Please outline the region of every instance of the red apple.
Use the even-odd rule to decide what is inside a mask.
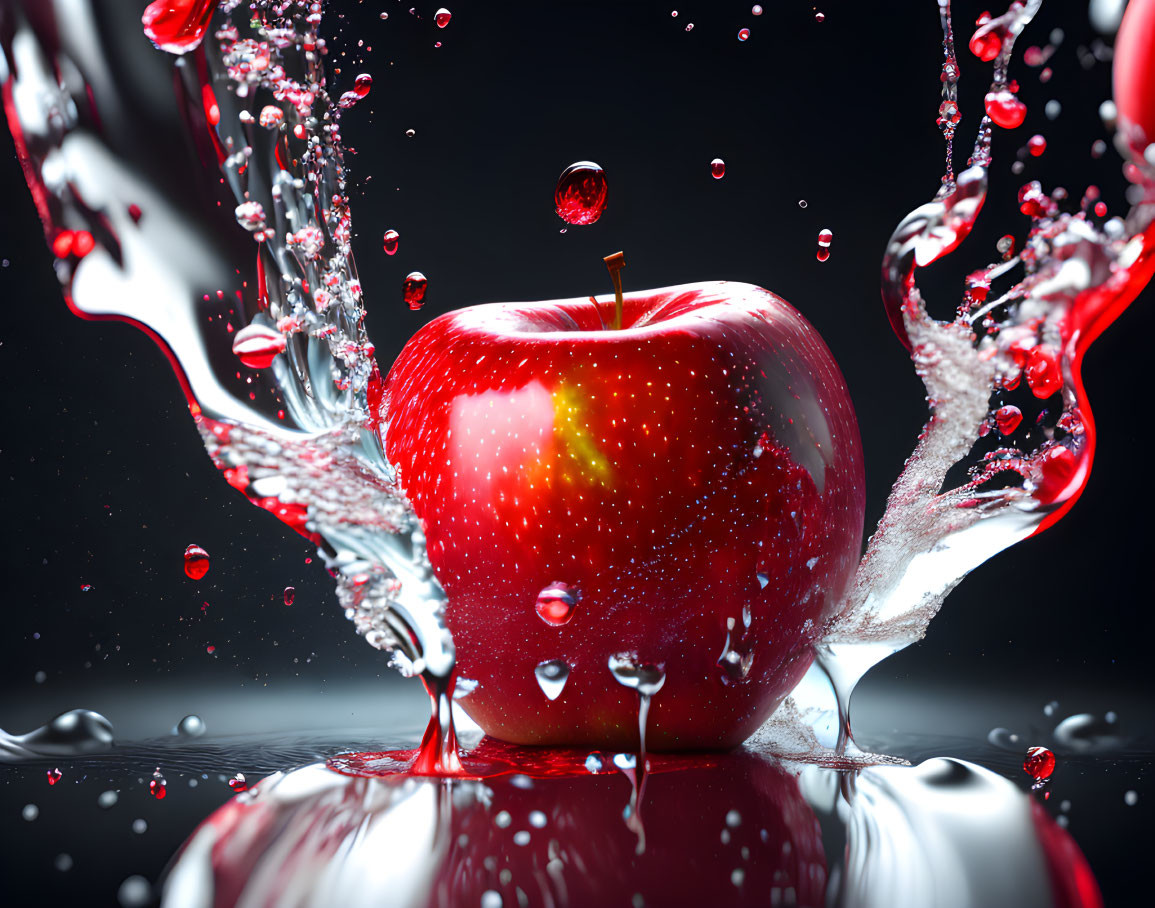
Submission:
[[[863,463],[857,426],[848,390],[833,358],[816,331],[785,300],[752,285],[717,281],[625,295],[621,330],[612,329],[614,304],[586,299],[473,307],[441,316],[420,330],[402,351],[388,377],[386,450],[427,533],[429,555],[448,597],[446,619],[457,646],[459,676],[478,684],[460,703],[488,734],[527,744],[583,744],[624,750],[638,746],[638,693],[620,683],[608,667],[613,656],[660,667],[666,678],[648,716],[647,746],[667,750],[727,747],[740,743],[766,719],[810,665],[813,645],[849,582],[860,552],[864,504]],[[558,661],[539,684],[535,669]]]
[[[1155,0],[1131,0],[1127,7],[1116,39],[1113,66],[1113,92],[1120,120],[1142,129],[1147,143],[1155,142]]]

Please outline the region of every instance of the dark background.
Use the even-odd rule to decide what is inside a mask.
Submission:
[[[362,70],[375,77],[370,98],[345,115],[358,261],[369,305],[369,328],[384,367],[418,326],[449,309],[480,302],[578,296],[610,290],[601,256],[623,248],[627,290],[722,278],[759,283],[791,301],[818,328],[842,366],[857,408],[866,453],[869,529],[927,414],[920,385],[879,301],[879,267],[885,242],[904,213],[933,196],[941,176],[942,142],[936,126],[941,50],[936,3],[821,3],[821,25],[808,2],[770,0],[757,18],[747,2],[454,3],[448,29],[433,25],[435,3],[377,1],[327,5],[332,67],[341,90]],[[309,544],[225,485],[206,457],[165,358],[143,334],[120,324],[85,322],[67,312],[7,132],[0,130],[0,306],[4,588],[4,659],[0,661],[0,727],[19,732],[65,708],[99,704],[103,691],[128,688],[172,704],[172,720],[242,694],[261,724],[260,696],[383,684],[386,660],[354,635]],[[1118,710],[1133,732],[1147,731],[1148,713],[1122,709],[1150,696],[1151,607],[1148,455],[1155,441],[1146,413],[1155,294],[1149,289],[1090,350],[1084,374],[1101,440],[1095,468],[1082,499],[1063,523],[976,570],[951,597],[925,639],[875,669],[862,691],[940,688],[970,703],[989,726],[1005,724],[1003,699],[1043,703],[1058,698],[1062,712]],[[1110,92],[1109,62],[1082,66],[1078,49],[1094,42],[1084,4],[1053,0],[1023,35],[1012,71],[1030,112],[1023,128],[996,134],[990,197],[974,234],[956,255],[920,278],[933,311],[949,318],[967,272],[994,259],[997,237],[1027,232],[1014,195],[1028,178],[1065,186],[1075,199],[1093,182],[1115,214],[1125,212],[1118,155],[1091,159],[1092,141],[1108,138],[1096,110]],[[565,166],[585,158],[603,165],[610,183],[609,207],[597,225],[565,230],[552,211],[553,182]],[[962,72],[959,167],[963,165],[990,72],[963,47],[980,4],[955,3]],[[1021,55],[1058,26],[1066,32],[1045,85]],[[425,309],[410,314],[400,301],[400,280],[415,268],[430,278]],[[213,569],[198,583],[184,577],[181,553],[193,541],[210,551]],[[1049,149],[1016,177],[1009,167],[1034,132],[1045,134]],[[824,227],[835,233],[829,262],[815,261],[816,235]],[[380,234],[391,227],[402,234],[396,257],[381,253]],[[902,712],[888,723],[914,732],[915,713]],[[724,180],[708,174],[714,156],[727,162]],[[1042,113],[1050,98],[1063,104],[1055,122]],[[288,584],[298,591],[292,608],[281,601]],[[130,707],[116,725],[133,728]]]

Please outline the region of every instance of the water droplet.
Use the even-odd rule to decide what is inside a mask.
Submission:
[[[286,586],[283,592],[283,601],[286,606],[290,606],[293,604],[295,597],[295,588],[291,586]]]
[[[1013,434],[1021,424],[1023,416],[1021,410],[1013,405],[1006,405],[998,409],[995,413],[995,420],[999,433],[1005,436]],[[1048,708],[1053,711],[1053,707],[1048,704]]]
[[[183,54],[196,48],[200,43],[210,24],[211,15],[217,4],[217,0],[186,0],[177,4],[171,0],[155,0],[144,9],[141,19],[144,34],[157,48],[173,54]]]
[[[97,800],[98,806],[103,809],[108,809],[117,804],[119,796],[117,791],[113,790],[106,790],[100,794]]]
[[[66,853],[61,853],[55,858],[54,865],[57,870],[61,872],[66,872],[72,869],[74,862],[72,857]]]
[[[691,32],[694,28],[694,24],[691,22],[686,25],[684,30],[687,32]]]
[[[1023,770],[1037,782],[1042,782],[1051,776],[1055,767],[1055,755],[1045,747],[1037,746],[1029,749],[1023,764]]]
[[[1036,134],[1029,139],[1027,145],[1028,152],[1034,157],[1039,157],[1046,151],[1047,145],[1046,138],[1039,134]]]
[[[984,62],[993,61],[999,54],[1003,45],[1003,29],[1001,23],[992,23],[989,14],[983,14],[977,22],[978,27],[968,42],[968,46],[972,54]]]
[[[124,908],[143,908],[152,901],[152,886],[146,878],[138,875],[133,875],[125,879],[118,888],[117,897],[120,904]]]
[[[637,763],[637,755],[630,753],[618,753],[613,756],[612,761],[613,765],[623,772],[628,772],[636,769]]]
[[[991,730],[987,736],[989,743],[995,746],[1006,750],[1017,751],[1020,749],[1020,739],[1018,735],[1002,727],[998,727]]]
[[[757,16],[762,15],[763,9],[761,5],[755,4],[751,10],[752,15]]]
[[[133,821],[131,828],[135,834],[142,835],[148,830],[148,822],[142,818],[138,818]]]
[[[554,197],[556,214],[567,224],[581,226],[593,224],[598,220],[606,208],[608,191],[608,185],[604,171],[598,164],[590,161],[580,161],[570,165],[560,174],[556,184]]]
[[[254,232],[265,229],[266,224],[266,216],[263,206],[257,201],[246,201],[235,207],[235,215],[237,222],[248,231]]]
[[[593,774],[600,772],[604,766],[604,762],[599,755],[595,753],[588,754],[584,764],[587,771]]]
[[[743,42],[747,41],[750,35],[750,32],[748,28],[741,28],[738,32],[737,36],[739,41]]]
[[[1121,741],[1114,714],[1110,713],[1101,718],[1089,713],[1071,715],[1060,722],[1056,727],[1053,734],[1056,743],[1066,749],[1079,752],[1085,752],[1117,746]]]
[[[445,28],[450,22],[452,18],[450,11],[445,8],[439,8],[436,12],[434,18],[436,25],[440,28]]]
[[[530,812],[528,819],[531,826],[538,829],[543,828],[547,825],[548,819],[545,813],[539,810],[534,810]]]
[[[580,589],[561,582],[554,582],[543,588],[539,593],[535,602],[535,609],[540,618],[548,624],[555,626],[561,626],[566,624],[572,619],[574,611],[581,598]]]
[[[552,701],[557,699],[561,694],[565,686],[570,670],[569,664],[563,660],[551,660],[540,663],[534,670],[535,676],[539,686],[547,698]]]
[[[721,179],[725,173],[725,162],[720,158],[715,158],[710,163],[710,173],[714,179]]]
[[[405,135],[410,138],[415,137],[415,130],[411,128],[405,131]]]
[[[665,682],[666,674],[662,665],[640,663],[634,655],[629,653],[619,653],[609,657],[608,666],[616,681],[623,686],[637,690],[642,696],[651,697],[659,691]]]
[[[190,544],[184,552],[184,569],[187,576],[192,579],[197,580],[203,578],[208,571],[210,566],[209,556],[206,550],[195,544]]]
[[[25,821],[31,822],[36,820],[39,815],[39,807],[34,804],[26,804],[22,811],[22,816]]]
[[[1128,790],[1124,795],[1124,802],[1126,806],[1135,806],[1138,802],[1139,798],[1138,793],[1134,790]]]
[[[385,253],[391,256],[397,252],[399,244],[399,234],[396,230],[390,229],[385,231],[383,238],[383,249]]]
[[[503,908],[504,902],[500,893],[491,889],[484,892],[481,897],[480,908]]]
[[[355,77],[353,90],[359,99],[366,97],[370,92],[372,88],[373,80],[371,75],[367,73],[362,73]]]
[[[206,730],[205,724],[201,718],[193,713],[182,718],[178,723],[174,729],[174,733],[182,737],[194,738],[202,736]]]
[[[261,126],[267,128],[271,128],[278,127],[283,121],[284,117],[284,113],[282,109],[275,105],[265,105],[260,112],[258,121]]]
[[[254,369],[265,369],[270,367],[276,357],[286,349],[286,340],[283,334],[276,330],[260,324],[251,324],[237,332],[232,343],[232,351],[246,367]]]
[[[427,286],[427,279],[420,271],[409,272],[402,284],[403,301],[408,305],[409,309],[415,311],[421,309],[424,302]]]
[[[164,777],[158,769],[154,771],[153,776],[149,783],[149,792],[156,800],[163,800],[167,794],[167,783]]]
[[[1038,399],[1046,399],[1061,390],[1063,383],[1062,373],[1058,353],[1048,345],[1041,344],[1029,350],[1024,375],[1032,392]]]
[[[1008,129],[1016,128],[1021,125],[1025,118],[1027,111],[1026,105],[1013,93],[1006,89],[988,93],[985,97],[985,108],[992,121],[1001,127]]]
[[[828,229],[822,229],[818,235],[818,249],[816,255],[818,261],[823,262],[828,260],[830,255],[829,248],[832,242],[832,231]]]
[[[228,780],[229,787],[235,792],[242,792],[248,789],[246,778],[243,773],[238,772]]]
[[[815,14],[815,21],[818,23],[823,23],[825,20],[825,14],[818,10]]]

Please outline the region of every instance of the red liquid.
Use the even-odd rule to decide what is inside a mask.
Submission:
[[[1037,781],[1043,781],[1051,776],[1055,768],[1056,762],[1054,754],[1048,749],[1043,747],[1033,747],[1028,752],[1023,764],[1024,771]]]
[[[1008,89],[989,93],[985,96],[985,108],[987,113],[996,124],[1007,129],[1016,128],[1022,124],[1027,112],[1026,105],[1022,102]]]
[[[402,290],[403,300],[408,306],[410,310],[419,310],[423,304],[427,287],[427,280],[421,272],[411,272],[403,281]]]
[[[203,38],[219,0],[156,0],[147,6],[141,18],[144,33],[158,48],[173,53],[182,54],[196,48]]]
[[[187,576],[195,580],[203,578],[210,568],[210,560],[207,551],[195,544],[187,547],[184,556],[184,569]]]
[[[598,220],[606,208],[608,188],[605,174],[601,167],[592,162],[582,161],[571,165],[560,175],[555,188],[555,209],[558,216],[569,225],[590,225]]]

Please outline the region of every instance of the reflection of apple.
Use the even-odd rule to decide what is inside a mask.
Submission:
[[[614,655],[663,667],[667,678],[650,711],[646,743],[659,749],[722,747],[740,743],[767,717],[810,664],[812,645],[846,586],[859,554],[864,507],[861,445],[850,399],[837,365],[813,328],[783,300],[749,284],[707,283],[626,295],[621,330],[612,330],[613,306],[589,299],[476,307],[444,315],[421,330],[402,351],[387,380],[387,452],[427,532],[429,555],[448,596],[447,622],[456,642],[460,675],[479,684],[459,702],[489,734],[518,743],[578,743],[625,749],[638,744],[638,695],[615,680],[607,666]],[[548,694],[534,670],[550,662]]]

